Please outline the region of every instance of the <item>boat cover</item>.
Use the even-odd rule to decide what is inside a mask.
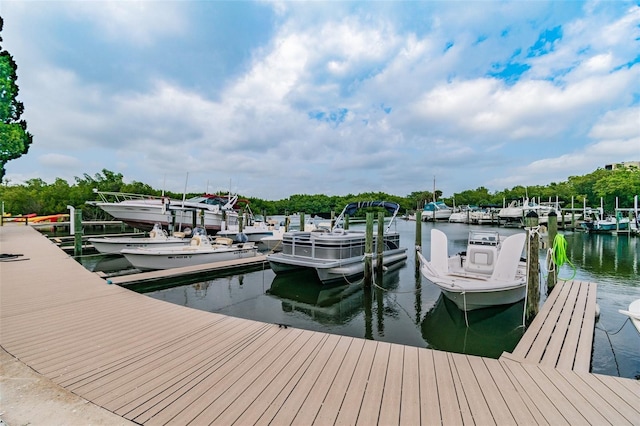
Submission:
[[[364,202],[353,202],[348,204],[343,210],[340,216],[344,216],[346,214],[352,215],[358,210],[362,208],[373,207],[382,207],[386,209],[390,214],[394,215],[400,208],[399,204],[393,202],[379,201],[366,201]]]

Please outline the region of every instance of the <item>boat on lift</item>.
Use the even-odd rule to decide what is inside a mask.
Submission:
[[[183,200],[178,200],[163,196],[154,196],[116,192],[93,191],[100,197],[100,201],[92,201],[87,203],[98,207],[115,218],[135,228],[146,230],[151,230],[156,223],[160,223],[163,228],[179,231],[188,227],[203,226],[209,233],[214,233],[222,229],[223,223],[227,225],[237,225],[238,219],[236,204],[239,200],[237,196],[223,196],[212,194],[208,194]]]

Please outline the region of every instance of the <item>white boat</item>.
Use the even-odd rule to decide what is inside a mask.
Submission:
[[[365,230],[346,230],[342,228],[345,215],[351,215],[361,208],[372,207],[382,207],[392,214],[391,220],[386,227],[383,233],[384,247],[382,257],[383,266],[389,268],[403,265],[407,259],[406,248],[399,247],[400,239],[398,232],[389,231],[400,207],[397,203],[377,201],[351,203],[346,206],[336,220],[334,228],[330,230],[320,228],[310,231],[293,231],[287,232],[283,235],[281,252],[266,255],[273,271],[277,274],[303,269],[311,269],[315,270],[319,280],[324,283],[348,280],[362,276],[364,271],[365,241]],[[372,265],[376,267],[379,260],[376,251],[378,233],[374,232],[373,241]]]
[[[144,230],[150,230],[158,222],[165,228],[179,231],[197,226],[204,226],[207,231],[214,233],[220,230],[224,221],[228,225],[238,225],[237,213],[234,207],[237,201],[237,196],[233,197],[208,194],[184,200],[177,200],[166,197],[162,197],[114,192],[93,191],[100,197],[100,201],[87,202],[89,204],[97,206],[115,218],[133,227]]]
[[[449,223],[470,223],[471,219],[471,215],[475,212],[477,208],[470,206],[462,206],[459,210],[452,213],[448,219]]]
[[[424,206],[421,217],[423,221],[447,221],[453,213],[453,209],[441,201],[427,203],[425,206]]]
[[[604,216],[602,209],[595,209],[590,211],[590,213],[581,224],[581,227],[586,231],[592,233],[606,233],[619,230],[627,230],[630,225],[630,221],[629,217]]]
[[[508,206],[503,208],[498,211],[498,216],[505,226],[523,226],[525,217],[530,211],[535,211],[539,218],[538,222],[541,224],[547,222],[548,214],[553,211],[556,211],[555,207],[545,204],[538,204],[526,198],[521,202],[515,199]]]
[[[422,254],[418,251],[421,273],[425,278],[440,288],[444,295],[452,301],[464,312],[492,306],[509,304],[521,301],[525,296],[527,275],[526,264],[521,258],[526,239],[526,233],[514,234],[503,240],[496,231],[470,231],[467,251],[449,257],[447,237],[441,230],[431,229],[431,261],[426,260]]]
[[[257,247],[252,242],[233,244],[232,239],[220,237],[215,238],[212,243],[204,228],[195,228],[193,236],[190,240],[190,244],[185,246],[164,248],[149,248],[123,249],[120,253],[125,256],[130,263],[138,269],[143,270],[168,269],[172,268],[205,264],[237,259],[253,257],[257,255]]]
[[[492,224],[498,224],[498,219],[497,210],[491,207],[486,207],[470,212],[470,223],[475,224],[481,225]]]
[[[101,237],[89,238],[88,240],[99,253],[106,254],[119,254],[121,250],[133,248],[151,248],[170,247],[183,246],[190,243],[190,239],[185,237],[185,233],[175,233],[171,237],[162,228],[159,224],[155,224],[153,229],[149,232],[149,236],[140,238],[132,237]]]
[[[636,329],[640,334],[640,299],[637,299],[629,305],[628,310],[619,310],[620,313],[628,316]]]

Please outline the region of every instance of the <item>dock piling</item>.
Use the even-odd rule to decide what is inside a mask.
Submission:
[[[553,248],[553,244],[555,240],[557,233],[558,226],[557,221],[557,215],[553,210],[548,217],[548,244],[549,248]],[[553,269],[548,272],[547,281],[547,288],[549,292],[552,290],[557,282],[557,277],[558,273],[557,269],[557,265],[554,265]],[[548,258],[547,263],[548,266],[550,261],[553,262],[553,259],[549,260]]]
[[[73,222],[74,236],[74,256],[82,256],[82,235],[83,231],[82,222],[82,209],[75,209],[74,214]]]
[[[383,274],[383,261],[384,239],[384,212],[379,212],[378,215],[377,240],[376,249],[376,273],[379,278],[381,278]]]
[[[372,282],[372,264],[373,242],[373,213],[366,213],[366,224],[365,243],[364,266],[364,288],[371,288]]]
[[[538,214],[534,211],[530,211],[525,218],[525,223],[527,228],[528,242],[527,258],[528,264],[527,283],[526,323],[530,323],[537,314],[539,305],[539,251]]]

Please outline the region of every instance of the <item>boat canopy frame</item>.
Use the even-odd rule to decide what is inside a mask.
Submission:
[[[385,233],[388,232],[400,209],[400,205],[398,203],[385,201],[361,201],[359,202],[353,202],[346,205],[335,221],[335,228],[340,227],[343,223],[346,215],[353,215],[357,211],[363,208],[375,207],[379,207],[383,208],[393,216],[385,230]]]

